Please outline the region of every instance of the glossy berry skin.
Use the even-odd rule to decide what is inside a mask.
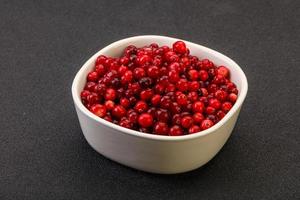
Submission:
[[[122,127],[136,130],[145,133],[168,136],[178,136],[190,134],[194,134],[211,127],[223,119],[232,108],[237,100],[239,91],[236,86],[230,79],[230,71],[228,67],[215,65],[211,60],[190,55],[190,51],[183,41],[177,41],[171,47],[165,46],[160,46],[154,43],[141,47],[130,45],[125,48],[122,55],[118,58],[114,58],[101,55],[97,57],[93,69],[86,75],[86,82],[80,95],[81,100],[84,106],[91,112],[97,116]]]
[[[222,111],[226,113],[229,112],[229,111],[232,107],[232,103],[228,102],[224,102],[222,105]]]
[[[188,131],[190,135],[191,134],[196,133],[201,131],[201,128],[199,126],[195,125],[194,125],[190,127]]]
[[[173,50],[178,53],[181,54],[182,54],[186,53],[187,49],[185,43],[182,41],[178,41],[174,43],[173,46]]]
[[[110,88],[106,90],[105,99],[108,100],[113,100],[111,101],[115,100],[116,96],[117,95],[115,90],[111,88]]]
[[[157,122],[154,127],[154,132],[159,135],[168,135],[169,131],[168,125],[166,123],[162,122]]]
[[[123,106],[119,105],[118,105],[114,107],[112,111],[112,115],[117,118],[119,119],[125,116],[126,114],[126,110]]]
[[[204,130],[205,130],[213,126],[214,124],[211,120],[207,119],[206,119],[202,121],[201,125],[201,129]]]
[[[99,117],[104,117],[106,114],[106,107],[104,105],[98,104],[96,104],[92,106],[90,110],[92,110],[90,111]]]
[[[183,135],[183,131],[181,127],[177,125],[175,125],[171,127],[169,133],[170,136],[178,136]]]
[[[186,116],[182,118],[181,123],[182,127],[187,128],[189,128],[193,123],[193,118],[190,116]]]
[[[150,114],[146,113],[144,113],[140,115],[138,119],[138,122],[141,127],[145,128],[150,127],[153,123],[153,118]]]

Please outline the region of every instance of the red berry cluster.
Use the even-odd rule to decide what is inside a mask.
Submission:
[[[227,112],[231,109],[237,98],[238,91],[235,84],[230,81],[230,73],[227,67],[223,66],[215,66],[213,62],[207,59],[200,60],[198,57],[190,55],[185,43],[180,40],[174,43],[172,48],[165,46],[160,47],[154,43],[148,46],[138,48],[132,45],[125,48],[123,55],[119,58],[112,58],[101,55],[96,59],[94,70],[88,73],[86,85],[81,93],[81,99],[84,105],[94,114],[108,121],[127,128],[154,134],[176,136],[195,133],[210,128],[225,116]]]

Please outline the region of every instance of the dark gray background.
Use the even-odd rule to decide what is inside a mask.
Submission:
[[[300,0],[276,1],[166,1],[66,1],[6,1],[0,0],[0,90],[1,104],[0,115],[0,199],[104,199],[273,199],[300,199],[300,177],[299,82],[299,70]],[[98,50],[112,42],[126,37],[142,34],[153,34],[166,35],[181,38],[210,47],[227,55],[240,64],[247,76],[249,83],[249,92],[233,134],[219,154],[205,166],[189,173],[169,176],[155,175],[133,170],[106,159],[94,151],[86,142],[81,132],[71,97],[71,85],[73,77],[83,63]]]

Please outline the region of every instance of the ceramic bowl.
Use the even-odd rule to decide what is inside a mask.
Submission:
[[[217,65],[226,65],[230,70],[231,76],[231,80],[236,84],[239,91],[238,99],[232,108],[220,122],[208,129],[195,134],[180,136],[163,136],[143,133],[116,125],[98,117],[91,113],[82,103],[80,99],[80,93],[84,87],[88,72],[93,69],[96,58],[102,54],[107,56],[116,57],[120,56],[125,47],[129,45],[133,45],[140,47],[154,43],[171,46],[174,42],[180,39],[162,36],[147,35],[145,36],[138,36],[120,40],[109,45],[99,51],[89,59],[81,68],[75,76],[72,86],[72,95],[82,131],[87,141],[91,147],[104,156],[121,164],[137,169],[153,173],[170,174],[186,172],[200,167],[205,164],[217,154],[229,138],[237,120],[241,108],[246,96],[248,87],[246,76],[240,67],[233,60],[218,52],[203,46],[183,40],[190,50],[191,54],[203,58],[207,58],[213,61]]]

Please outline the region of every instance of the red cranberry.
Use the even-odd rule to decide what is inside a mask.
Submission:
[[[189,91],[198,91],[200,86],[198,82],[196,81],[192,81],[191,83],[190,81],[189,87]]]
[[[226,100],[228,95],[227,92],[226,92],[222,90],[218,90],[215,92],[215,96],[219,101],[223,101],[222,102]]]
[[[158,109],[156,112],[156,118],[158,121],[167,123],[169,120],[169,114],[167,110],[162,109]]]
[[[177,83],[177,80],[178,82],[180,78],[178,72],[174,70],[170,70],[172,71],[169,71],[168,75],[169,77],[169,81],[172,83]]]
[[[196,113],[196,112],[201,113],[204,111],[204,106],[205,106],[203,102],[199,101],[195,102],[194,102],[192,106],[193,112]]]
[[[200,124],[204,119],[204,117],[202,113],[196,113],[193,115],[193,119],[195,123]]]
[[[160,73],[160,71],[158,67],[156,66],[150,66],[147,71],[147,75],[151,78],[158,78]]]
[[[121,98],[120,101],[120,105],[124,107],[124,108],[128,108],[130,105],[130,101],[126,98]]]
[[[163,96],[161,99],[160,106],[161,108],[168,109],[171,103],[171,100],[169,96]]]
[[[153,82],[151,78],[147,77],[144,77],[140,79],[139,82],[140,86],[143,88],[149,88],[152,84]]]
[[[229,77],[229,69],[227,67],[223,66],[219,66],[217,70],[217,74],[222,75],[224,77]]]
[[[104,75],[106,71],[106,69],[104,65],[100,64],[99,64],[95,66],[95,73],[96,71],[99,77],[100,75],[100,77]]]
[[[188,73],[190,80],[195,81],[198,79],[198,71],[193,69],[194,70],[190,70]]]
[[[188,90],[188,83],[186,79],[181,79],[177,82],[176,86],[178,90],[183,92]]]
[[[157,106],[160,102],[161,100],[161,96],[158,94],[154,95],[151,99],[151,102],[153,106]]]
[[[214,114],[216,110],[214,107],[210,106],[206,107],[205,113],[206,112],[208,114]]]
[[[134,78],[138,80],[146,76],[146,72],[145,71],[143,68],[137,67],[139,68],[136,68],[133,70],[133,74]]]
[[[214,124],[211,120],[207,119],[206,119],[202,121],[201,125],[201,129],[204,130],[205,130],[213,126]]]
[[[162,122],[157,122],[154,126],[154,132],[159,135],[167,135],[169,133],[169,129],[167,124]]]
[[[177,103],[181,106],[186,106],[188,103],[187,98],[185,94],[181,94],[177,96],[176,99]]]
[[[138,116],[137,112],[133,111],[129,113],[128,111],[127,116],[130,122],[134,124],[137,123],[138,117]]]
[[[147,90],[143,90],[140,94],[141,101],[142,100],[146,101],[152,98],[153,94],[153,93],[152,89],[145,89]]]
[[[186,116],[182,118],[181,123],[182,127],[187,128],[189,128],[193,123],[193,118],[189,116]]]
[[[109,87],[106,91],[105,98],[107,100],[115,100],[116,96],[116,91],[114,89],[110,88]]]
[[[132,123],[127,119],[126,118],[122,118],[119,123],[120,126],[124,127],[129,129],[132,128]]]
[[[138,118],[138,122],[140,126],[145,128],[150,127],[153,123],[153,118],[150,114],[146,113],[141,114]]]
[[[228,100],[233,103],[235,103],[237,99],[237,95],[234,93],[230,93],[228,97]]]
[[[113,101],[109,100],[108,99],[105,103],[105,105],[106,109],[110,111],[111,110],[114,108],[115,104]]]
[[[195,125],[194,125],[190,127],[188,131],[190,135],[191,134],[196,133],[201,131],[201,128],[199,126]]]
[[[115,117],[120,119],[121,118],[125,116],[126,114],[126,110],[123,106],[119,105],[118,105],[114,107],[112,111],[112,115]]]
[[[181,118],[180,114],[175,114],[172,118],[172,124],[176,125],[180,125],[181,123]]]
[[[216,115],[220,121],[223,117],[224,119],[225,114],[226,115],[222,110],[219,110],[216,114]]]
[[[183,131],[181,127],[177,125],[175,125],[171,127],[169,131],[169,135],[172,136],[178,136],[183,135]]]
[[[98,104],[96,104],[92,106],[90,110],[91,110],[91,112],[100,117],[104,117],[106,114],[106,107],[104,105]]]
[[[182,54],[186,53],[187,49],[185,43],[182,41],[178,41],[174,43],[173,46],[173,50],[177,53]]]
[[[131,82],[133,78],[133,75],[131,71],[129,70],[127,70],[121,78],[121,82],[123,85]]]
[[[222,105],[222,109],[226,114],[232,107],[232,103],[228,102],[224,102]]]
[[[104,64],[107,58],[107,57],[103,55],[99,55],[101,56],[98,56],[96,61],[96,65],[100,64]]]
[[[148,108],[148,107],[147,103],[144,101],[138,101],[135,106],[134,109],[139,113],[146,112]]]
[[[210,106],[218,110],[221,106],[221,102],[219,100],[215,99],[210,99],[209,102],[209,106]]]

